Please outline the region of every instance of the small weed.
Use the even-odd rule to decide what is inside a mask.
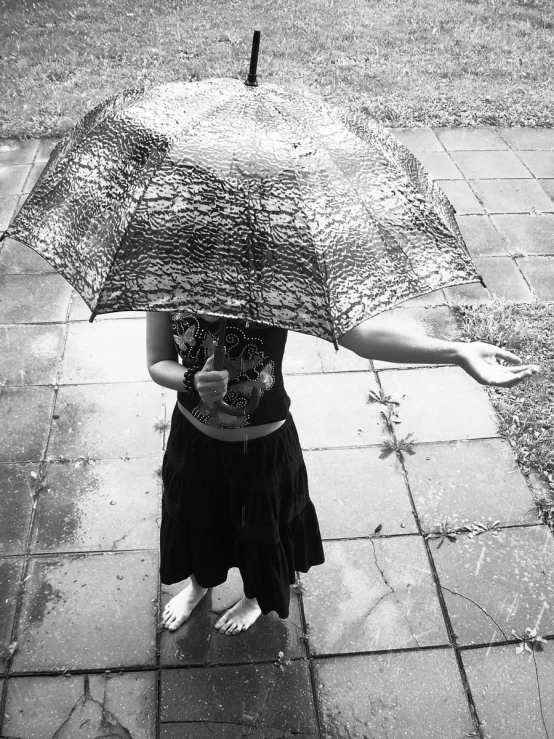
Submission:
[[[413,434],[411,433],[401,439],[385,440],[381,448],[381,452],[379,456],[380,459],[385,459],[393,453],[395,452],[399,454],[402,459],[404,453],[411,455],[415,455],[415,450],[413,449],[414,441],[412,440]]]
[[[158,420],[154,425],[154,430],[158,431],[158,432],[162,433],[169,429],[170,425],[170,422],[165,419],[161,419],[163,420]]]
[[[542,643],[546,643],[545,639],[538,635],[536,626],[532,629],[527,627],[523,635],[519,635],[512,629],[512,633],[519,642],[516,648],[516,653],[520,654],[525,651],[529,652],[531,656],[535,652],[539,652],[543,651]]]
[[[441,547],[446,540],[454,543],[457,539],[458,530],[450,528],[448,519],[445,519],[445,521],[433,527],[425,536],[425,540],[436,539],[440,540],[437,549]]]
[[[95,460],[88,451],[86,455],[81,455],[77,458],[75,462],[74,467],[78,469],[88,465],[93,465]]]

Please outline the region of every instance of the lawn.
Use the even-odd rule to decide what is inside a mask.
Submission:
[[[229,0],[89,0],[4,0],[0,8],[3,43],[0,53],[0,137],[57,136],[68,130],[86,111],[111,94],[128,87],[217,76],[245,77],[253,28],[262,30],[259,78],[315,90],[333,104],[364,111],[389,126],[492,125],[554,126],[554,89],[552,85],[554,60],[552,0],[301,0],[252,0],[248,3]]]

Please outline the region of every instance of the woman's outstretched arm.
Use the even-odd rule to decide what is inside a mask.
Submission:
[[[454,364],[460,366],[480,384],[510,387],[537,372],[539,368],[535,365],[522,364],[521,359],[507,350],[481,342],[468,343],[436,339],[409,329],[396,322],[386,322],[381,318],[367,320],[342,336],[338,341],[340,345],[365,358],[400,363]]]

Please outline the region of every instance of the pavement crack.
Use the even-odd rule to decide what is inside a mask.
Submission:
[[[542,698],[541,693],[539,679],[538,670],[535,653],[533,650],[532,654],[535,672],[540,712],[542,721],[547,739],[550,739],[550,737],[546,723],[543,710]]]
[[[507,641],[511,640],[509,638],[500,626],[492,616],[481,606],[476,602],[470,598],[441,584],[441,589],[446,590],[451,593],[467,600],[473,604],[485,614],[496,626],[502,634]]]
[[[119,544],[129,536],[131,535],[134,530],[143,522],[148,520],[147,515],[138,521],[136,521],[130,529],[124,534],[113,542],[111,549],[113,552]]]
[[[369,616],[374,609],[383,599],[389,595],[392,595],[415,643],[417,647],[421,647],[412,629],[409,619],[408,619],[394,589],[387,579],[383,570],[379,565],[374,540],[370,539],[373,551],[375,564],[380,573],[382,579],[385,585],[389,588],[390,592],[381,597],[373,606],[367,615]]]

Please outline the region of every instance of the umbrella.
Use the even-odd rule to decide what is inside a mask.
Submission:
[[[373,120],[331,109],[318,96],[272,84],[257,85],[256,70],[259,36],[256,31],[248,80],[215,79],[126,90],[99,104],[59,142],[26,202],[5,234],[33,248],[74,286],[95,314],[132,310],[187,311],[274,325],[333,341],[367,318],[408,299],[442,287],[480,280],[455,221],[453,207],[413,155],[395,138]]]

